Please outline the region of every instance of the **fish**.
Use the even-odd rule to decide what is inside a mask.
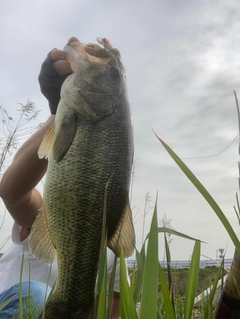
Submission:
[[[133,125],[127,91],[125,69],[121,61],[120,51],[112,46],[111,42],[104,38],[98,38],[99,44],[91,43],[85,44],[79,41],[71,42],[64,47],[66,57],[70,64],[73,72],[64,82],[61,89],[61,96],[56,115],[54,125],[49,129],[40,146],[38,152],[39,158],[48,158],[48,165],[43,193],[43,205],[31,229],[29,241],[29,247],[32,254],[45,262],[50,263],[57,259],[58,265],[58,275],[54,290],[45,307],[44,318],[58,319],[65,318],[79,318],[84,319],[91,318],[94,301],[94,292],[98,267],[103,219],[103,211],[106,210],[106,228],[107,246],[119,257],[122,248],[126,257],[130,256],[135,246],[135,235],[129,199],[129,193],[134,149],[133,134]]]

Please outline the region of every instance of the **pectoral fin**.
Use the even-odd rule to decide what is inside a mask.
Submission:
[[[43,207],[39,214],[36,218],[31,229],[29,240],[29,248],[31,253],[36,257],[48,263],[49,263],[53,262],[56,257],[56,251],[52,241],[51,238],[48,227],[46,217],[46,215],[44,210]]]
[[[48,158],[50,153],[52,149],[53,141],[55,127],[54,123],[49,129],[43,139],[38,150],[38,155],[40,159],[45,158],[43,157]]]
[[[120,258],[121,246],[123,249],[125,257],[130,257],[133,252],[135,245],[135,235],[133,223],[132,218],[132,214],[130,206],[128,201],[128,204],[127,204],[124,212],[116,230],[111,238],[109,239],[107,244],[110,249]]]
[[[64,119],[56,133],[56,137],[53,146],[53,157],[56,162],[60,162],[64,157],[72,143],[77,129],[77,115],[73,113],[69,118]]]

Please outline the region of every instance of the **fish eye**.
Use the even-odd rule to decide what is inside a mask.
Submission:
[[[120,76],[120,71],[118,67],[111,67],[110,69],[110,73],[113,78],[116,79]]]

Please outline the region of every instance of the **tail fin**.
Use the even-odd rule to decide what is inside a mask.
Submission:
[[[63,305],[55,303],[54,301],[50,300],[49,301],[45,306],[45,308],[40,314],[38,318],[39,319],[90,319],[91,317],[91,311],[85,311],[80,308],[82,307],[79,307],[76,311],[72,311],[69,309],[63,308]]]

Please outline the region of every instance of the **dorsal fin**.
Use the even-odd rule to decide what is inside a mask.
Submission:
[[[54,136],[55,126],[55,124],[53,124],[49,129],[44,137],[42,142],[41,143],[38,150],[38,155],[40,159],[44,158],[48,158],[50,153],[52,149]]]

